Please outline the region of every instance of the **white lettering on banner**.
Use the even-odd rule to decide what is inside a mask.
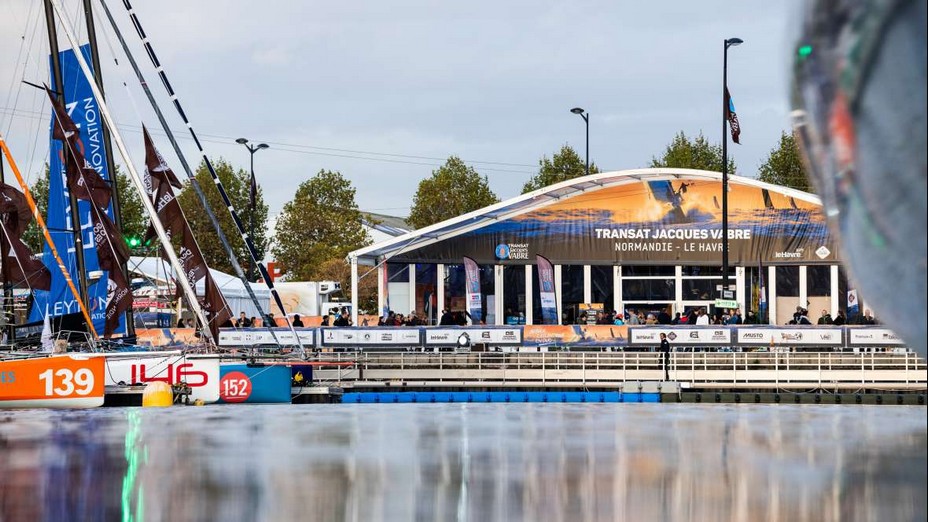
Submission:
[[[594,232],[597,239],[669,239],[684,240],[707,239],[722,239],[722,231],[718,229],[667,228],[651,229],[605,228],[594,228]],[[730,228],[728,232],[728,239],[751,239],[751,229],[738,229]]]

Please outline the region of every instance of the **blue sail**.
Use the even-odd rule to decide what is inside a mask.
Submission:
[[[64,81],[65,106],[70,116],[80,129],[81,142],[86,160],[106,179],[110,179],[110,172],[107,164],[103,136],[103,124],[96,101],[89,84],[81,71],[73,50],[66,50],[59,53]],[[65,181],[65,168],[62,143],[52,138],[50,126],[50,144],[47,224],[51,234],[76,286],[78,278],[69,194]],[[79,312],[79,306],[51,255],[49,247],[45,245],[43,257],[52,274],[52,283],[49,291],[34,290],[34,301],[28,321],[44,321],[46,307],[50,316],[56,316]],[[88,273],[100,269],[94,242],[90,202],[78,201],[78,208],[84,253],[85,269]],[[109,278],[105,272],[103,277],[95,282],[90,282],[88,302],[95,329],[101,333],[104,329]],[[80,50],[87,62],[92,64],[89,45],[82,45]],[[121,318],[117,332],[125,332],[125,319]],[[110,205],[108,212],[111,218],[114,211]],[[61,90],[59,86],[53,85],[53,90]]]

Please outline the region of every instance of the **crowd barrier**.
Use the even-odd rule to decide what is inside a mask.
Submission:
[[[660,333],[665,334],[672,347],[697,349],[754,348],[853,350],[875,348],[905,348],[905,343],[888,328],[877,326],[785,326],[751,325],[729,326],[688,326],[536,325],[522,326],[406,327],[311,327],[295,329],[304,348],[337,350],[341,349],[426,350],[485,347],[489,348],[530,349],[566,347],[577,348],[606,348],[651,349],[660,345]],[[263,329],[259,328],[235,329],[220,329],[219,344],[224,347],[261,347],[296,346],[296,339],[288,328]],[[163,348],[197,341],[194,329],[142,329],[137,331],[138,343]]]

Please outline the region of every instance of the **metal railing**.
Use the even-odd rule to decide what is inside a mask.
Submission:
[[[492,352],[458,353],[424,353],[393,352],[389,353],[319,353],[313,360],[356,363],[352,368],[319,368],[315,374],[326,381],[372,385],[491,387],[538,386],[614,387],[630,381],[665,381],[662,354],[651,352],[586,352],[496,353]],[[920,390],[928,389],[928,368],[925,361],[913,353],[771,353],[767,352],[733,353],[709,352],[683,353],[675,352],[669,355],[668,380],[680,383],[683,388],[744,389],[804,389],[845,390],[855,389]]]

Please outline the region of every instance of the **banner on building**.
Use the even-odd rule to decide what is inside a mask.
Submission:
[[[610,186],[555,200],[549,204],[509,218],[499,220],[450,238],[397,254],[391,261],[406,263],[459,263],[463,257],[471,257],[478,264],[531,264],[539,253],[555,264],[618,264],[719,265],[723,249],[722,232],[721,190],[719,181],[683,178],[634,182]],[[729,185],[729,241],[730,261],[733,265],[834,264],[840,261],[819,203],[747,181],[733,179]]]
[[[541,304],[542,320],[543,324],[558,324],[554,271],[553,265],[548,259],[541,255],[536,255],[536,265],[538,273],[539,288]]]
[[[482,302],[480,278],[479,268],[476,262],[472,259],[468,257],[463,258],[465,273],[465,287],[467,310],[471,317],[472,324],[476,325],[481,323],[482,318]]]
[[[849,289],[847,292],[847,317],[849,321],[854,321],[859,313],[860,311],[858,297],[856,289]]]

